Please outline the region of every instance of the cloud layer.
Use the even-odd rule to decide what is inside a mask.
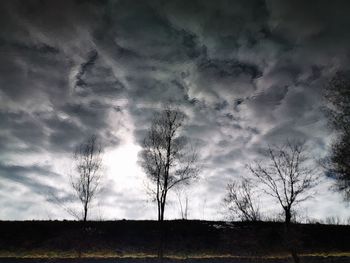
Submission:
[[[147,196],[143,186],[144,175],[137,165],[137,150],[154,113],[164,103],[172,102],[189,115],[185,132],[196,144],[200,152],[203,165],[201,179],[192,190],[192,217],[218,219],[217,213],[227,182],[248,175],[244,165],[259,157],[259,149],[267,145],[282,142],[288,138],[306,140],[316,158],[326,155],[328,142],[333,138],[321,109],[323,105],[321,90],[335,71],[349,68],[350,22],[348,15],[350,8],[348,1],[233,1],[92,1],[1,1],[0,8],[0,204],[3,219],[12,219],[64,217],[51,201],[48,193],[54,193],[65,199],[72,195],[68,190],[68,173],[71,153],[75,146],[93,132],[99,135],[109,156],[121,149],[131,149],[130,158],[135,161],[129,171],[106,166],[107,182],[99,204],[106,218],[155,218],[155,211]],[[325,198],[335,200],[335,214],[345,216],[346,212],[339,196],[329,192],[325,181],[318,199],[306,207],[315,218],[327,215],[328,206],[321,206]],[[169,218],[179,216],[174,196],[168,214]],[[113,165],[119,167],[117,158]],[[320,206],[313,210],[312,205]]]

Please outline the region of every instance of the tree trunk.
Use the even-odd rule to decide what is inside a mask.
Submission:
[[[292,218],[291,212],[289,208],[288,208],[283,209],[285,210],[285,223],[288,228],[290,224],[291,222],[291,216]]]
[[[165,203],[166,197],[166,195],[165,195],[161,198],[160,205],[160,217],[158,221],[159,221],[159,235],[160,233],[159,241],[158,254],[158,258],[160,262],[163,262],[164,252],[164,241],[165,237],[164,222],[164,217],[165,207],[166,201]]]
[[[84,215],[83,222],[85,223],[87,220],[87,215],[88,209],[86,204],[84,207]]]
[[[160,217],[160,221],[164,221],[164,217],[165,205],[165,200],[163,200],[163,202],[161,204]]]
[[[291,217],[292,217],[290,208],[286,207],[285,209],[284,207],[285,213],[285,236],[287,247],[287,248],[291,254],[291,255],[293,259],[294,263],[300,263],[300,260],[297,254],[296,248],[294,242],[294,236],[293,232],[291,228]]]
[[[161,262],[163,262],[164,250],[164,206],[165,208],[164,204],[166,203],[162,202],[160,204],[160,212],[159,217],[160,215],[158,222],[159,220],[158,228],[159,226],[159,237],[158,254],[158,260]]]
[[[158,201],[158,221],[162,220],[161,219],[160,207],[160,203]]]

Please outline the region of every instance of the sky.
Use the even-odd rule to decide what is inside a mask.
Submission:
[[[327,125],[322,90],[333,75],[340,70],[349,70],[350,22],[350,1],[291,1],[249,0],[225,1],[195,0],[103,1],[73,0],[69,1],[5,0],[0,2],[0,220],[49,219],[72,219],[62,206],[79,207],[69,183],[69,176],[72,170],[72,153],[75,147],[92,134],[98,135],[104,148],[103,187],[91,211],[91,219],[156,219],[156,207],[147,192],[147,178],[139,163],[138,153],[155,112],[168,103],[175,105],[187,115],[183,132],[197,147],[201,169],[200,178],[187,188],[170,194],[166,212],[167,219],[180,217],[178,197],[189,197],[189,218],[220,220],[228,217],[222,203],[228,182],[251,176],[245,165],[261,157],[261,150],[270,144],[279,144],[288,139],[305,140],[315,160],[326,156],[334,135]],[[350,211],[340,194],[331,190],[332,180],[323,176],[314,197],[298,207],[300,218],[323,219],[330,216],[349,217]],[[262,196],[260,207],[270,217],[280,212],[278,205]]]

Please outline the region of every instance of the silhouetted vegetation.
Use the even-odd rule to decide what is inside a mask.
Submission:
[[[330,156],[326,162],[326,166],[329,170],[332,176],[334,176],[337,180],[337,187],[344,195],[345,199],[350,200],[350,72],[339,72],[330,82],[325,91],[325,98],[329,103],[327,112],[329,118],[329,122],[332,128],[336,133],[337,137],[332,144]]]
[[[233,214],[231,215],[243,221],[258,221],[262,219],[261,214],[259,208],[257,204],[256,196],[254,196],[254,192],[252,184],[248,179],[246,179],[239,182],[232,182],[227,185],[227,193],[225,199],[224,197],[224,202],[229,211]]]

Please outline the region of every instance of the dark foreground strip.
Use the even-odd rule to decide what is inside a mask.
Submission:
[[[155,258],[126,258],[110,259],[92,258],[74,259],[70,258],[64,259],[41,259],[19,258],[0,258],[0,263],[156,263],[160,262],[165,263],[288,263],[293,261],[287,258],[285,259],[281,259],[247,258],[224,258],[190,259],[170,259],[166,258],[161,261]],[[350,263],[350,257],[318,257],[315,256],[311,257],[301,257],[303,263]]]

